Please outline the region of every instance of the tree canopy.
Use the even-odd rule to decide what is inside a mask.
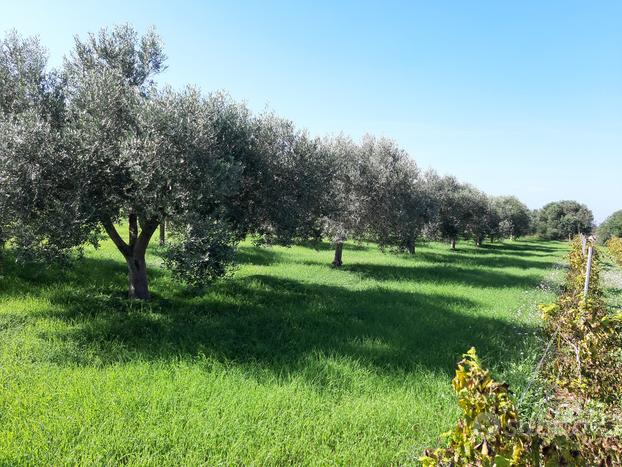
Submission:
[[[564,200],[565,201],[550,202],[537,212],[535,220],[535,232],[544,239],[567,239],[580,233],[589,234],[593,228],[593,214],[586,206],[575,201]]]
[[[598,228],[597,232],[599,241],[606,242],[609,238],[614,237],[622,237],[622,210],[620,210],[615,212],[608,217],[603,222]]]
[[[299,240],[327,238],[335,247],[334,266],[341,266],[344,241],[349,239],[375,241],[381,249],[414,253],[418,241],[442,238],[454,249],[458,239],[471,239],[479,246],[485,238],[515,238],[531,231],[531,213],[516,197],[492,197],[454,177],[422,172],[412,158],[393,140],[367,135],[359,143],[344,135],[318,138],[273,113],[255,114],[223,92],[204,94],[191,86],[178,90],[157,85],[155,77],[166,68],[166,56],[159,36],[152,30],[141,36],[127,24],[78,38],[60,70],[48,70],[46,52],[36,39],[24,39],[12,31],[0,43],[0,245],[9,240],[18,259],[51,261],[79,254],[88,243],[97,246],[103,232],[109,236],[127,263],[130,298],[149,298],[146,251],[155,230],[166,222],[168,237],[161,251],[165,264],[177,278],[189,284],[202,285],[227,274],[234,259],[237,243],[250,235],[256,243],[288,245]],[[576,202],[564,201],[547,205],[535,215],[537,232],[548,238],[562,238],[592,229],[592,212]]]
[[[499,230],[496,235],[503,238],[516,238],[529,234],[531,229],[531,217],[529,208],[514,196],[493,197],[493,208],[496,212],[498,216]]]

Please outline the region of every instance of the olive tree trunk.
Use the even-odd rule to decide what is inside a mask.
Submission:
[[[150,297],[148,285],[148,279],[146,265],[145,254],[141,256],[136,256],[126,257],[128,268],[129,284],[128,295],[130,298],[137,299],[148,300]]]
[[[456,240],[457,239],[453,238],[451,240],[451,250],[456,250]]]
[[[341,267],[342,265],[343,242],[337,242],[335,246],[335,249],[334,258],[332,263],[333,267]]]
[[[130,299],[148,300],[150,297],[148,285],[148,277],[145,257],[148,244],[159,223],[157,220],[147,220],[141,223],[141,229],[139,234],[138,220],[135,214],[130,213],[129,218],[129,242],[125,242],[118,233],[114,225],[110,220],[102,221],[104,227],[110,237],[124,257],[128,267],[128,295]]]
[[[164,246],[165,244],[165,222],[164,220],[160,223],[159,232],[159,244],[160,246]]]

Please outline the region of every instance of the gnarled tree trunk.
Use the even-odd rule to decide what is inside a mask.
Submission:
[[[343,242],[337,242],[335,246],[335,249],[334,258],[332,263],[333,267],[341,267],[342,265]]]
[[[148,286],[148,279],[146,267],[145,254],[141,256],[130,256],[125,258],[128,266],[129,285],[128,294],[130,298],[148,300],[150,297]]]
[[[128,267],[128,296],[132,299],[148,300],[150,297],[148,285],[148,279],[145,256],[148,245],[151,237],[160,223],[156,220],[147,220],[141,223],[141,230],[139,234],[138,218],[134,213],[130,213],[129,218],[129,242],[127,243],[123,240],[117,231],[112,221],[108,220],[101,221],[104,227],[110,237],[124,257]]]
[[[164,220],[160,223],[159,232],[159,244],[160,246],[164,246],[165,244],[165,222]]]

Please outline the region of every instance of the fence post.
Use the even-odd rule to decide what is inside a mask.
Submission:
[[[584,294],[584,303],[587,303],[590,277],[592,264],[593,254],[593,247],[591,244],[588,249],[588,256],[587,261],[585,278],[583,294]]]

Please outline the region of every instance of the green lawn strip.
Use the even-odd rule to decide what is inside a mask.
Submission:
[[[516,241],[476,247],[459,243],[457,252],[450,252],[447,245],[434,243],[418,247],[415,256],[384,254],[372,245],[346,244],[343,269],[331,269],[332,251],[328,246],[259,249],[246,242],[240,250],[239,265],[231,279],[217,282],[204,291],[189,291],[161,269],[157,248],[151,248],[149,260],[153,300],[148,305],[126,301],[126,266],[109,241],[68,270],[5,267],[0,285],[0,464],[99,463],[161,464],[166,463],[321,464],[344,463],[361,465],[411,462],[425,446],[436,445],[439,434],[451,427],[458,413],[450,383],[456,361],[473,344],[498,377],[520,392],[533,368],[538,350],[536,303],[551,300],[554,292],[541,286],[567,249],[563,242]]]

